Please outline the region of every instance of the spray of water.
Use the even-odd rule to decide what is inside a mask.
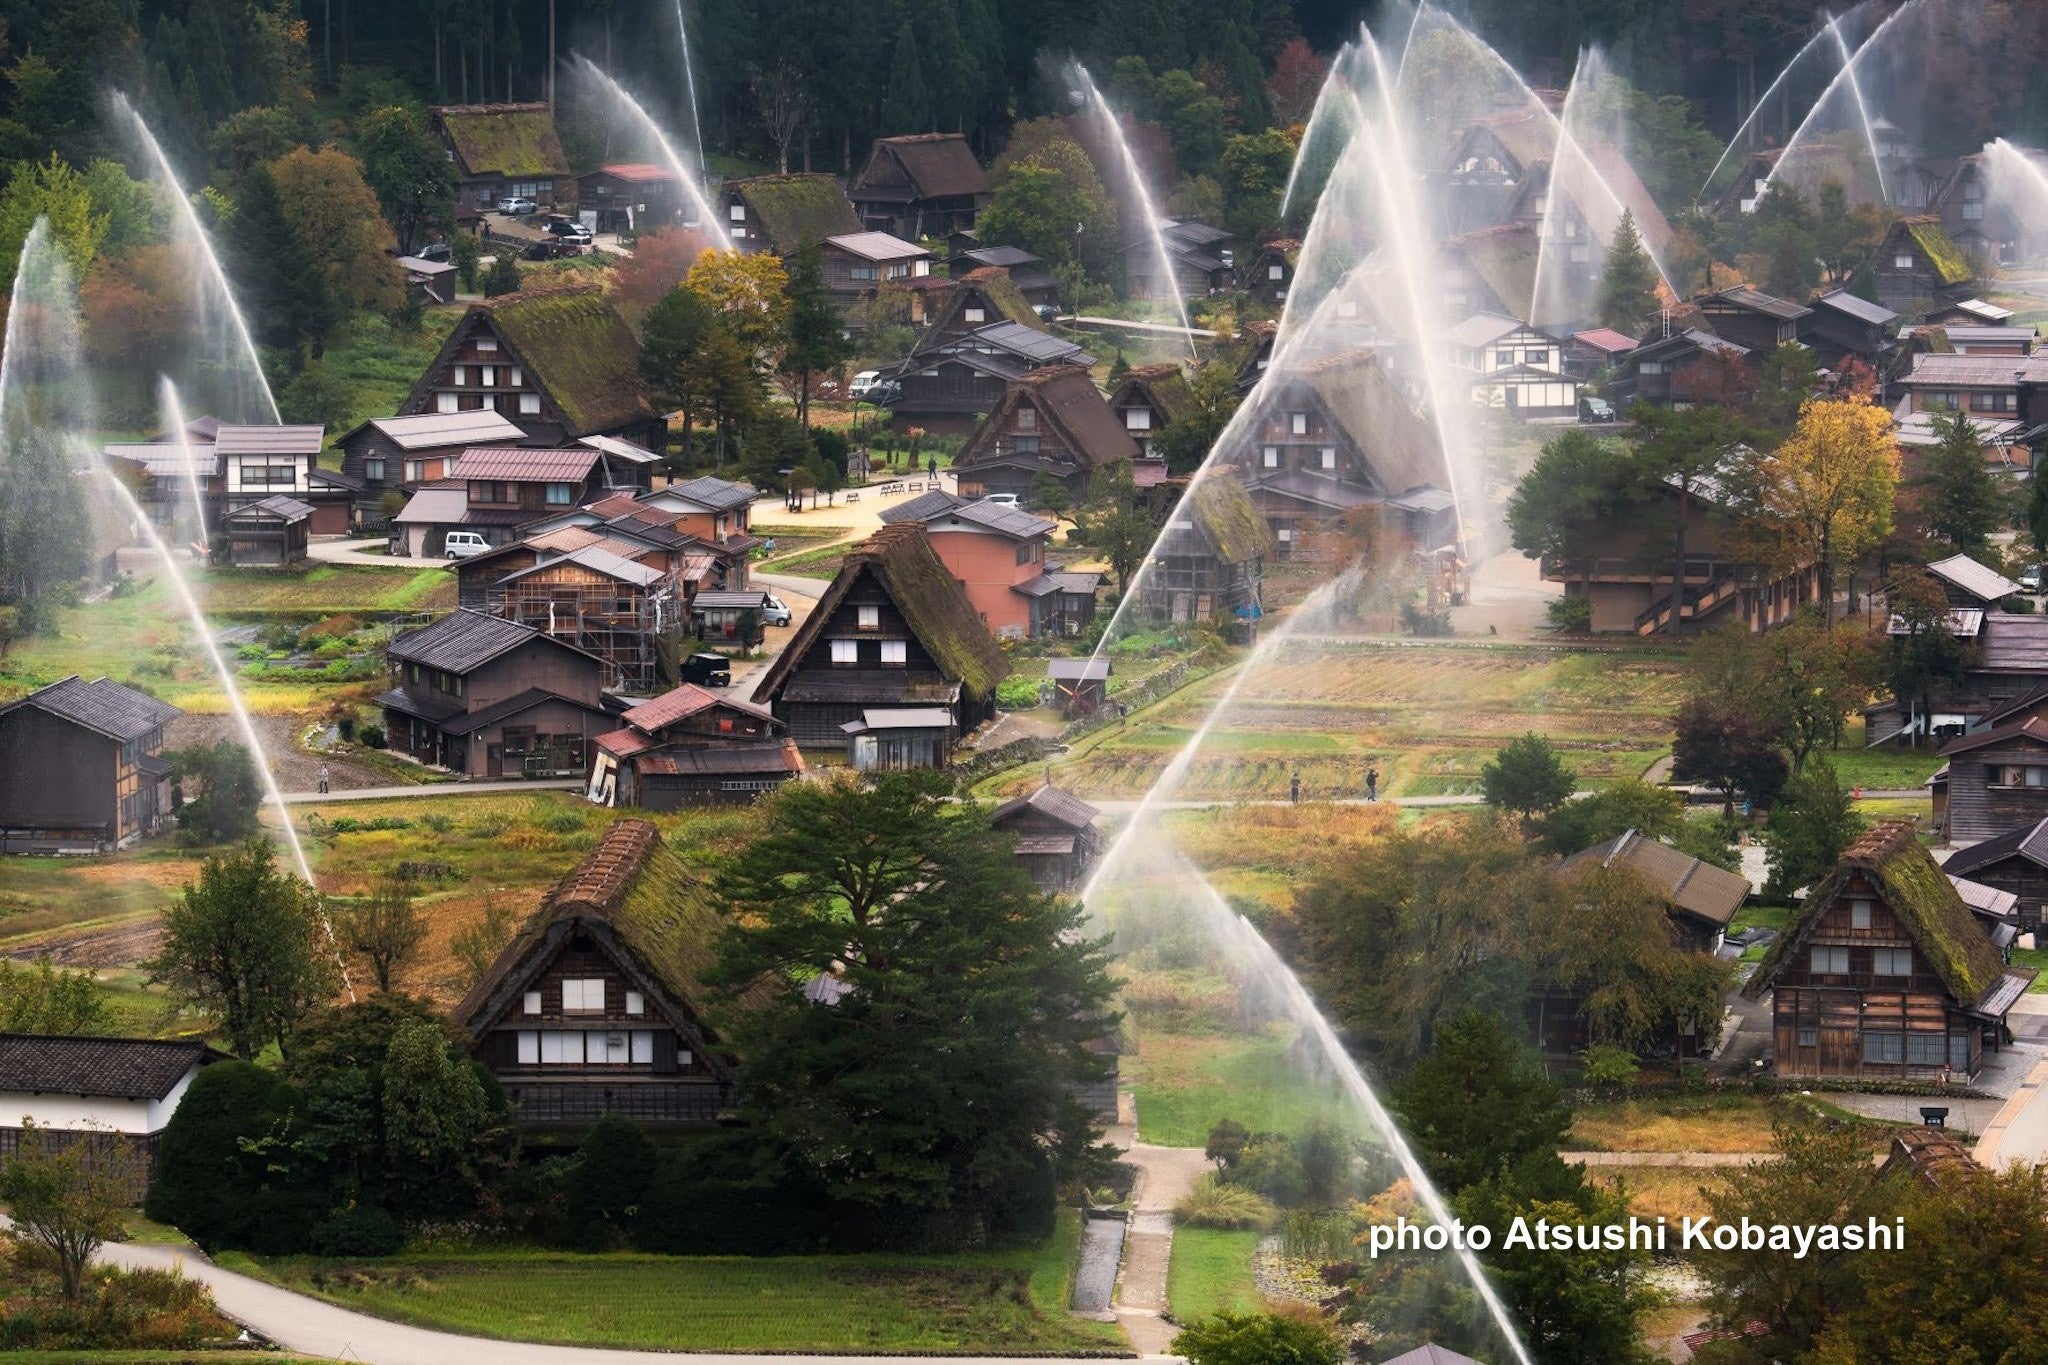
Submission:
[[[1984,148],[1986,229],[2012,233],[2011,245],[2019,260],[2033,257],[2044,229],[2048,229],[2048,175],[2039,158],[2041,153],[2025,151],[2001,137],[1987,144]],[[2000,216],[1997,220],[1990,217],[1995,209]]]
[[[1187,342],[1191,358],[1198,359],[1189,317],[1164,233],[1163,225],[1120,121],[1084,66],[1074,62],[1072,69],[1082,91],[1118,151],[1127,182],[1137,200],[1154,252],[1155,266]]]
[[[1903,19],[1919,13],[1926,0],[1906,0],[1905,4],[1887,16],[1843,63],[1841,69],[1824,89],[1802,120],[1765,178],[1763,189],[1766,193],[1783,170],[1794,161],[1794,153],[1811,134],[1816,120],[1829,105],[1839,87],[1849,84],[1854,88],[1856,68],[1871,52],[1881,50],[1881,40]],[[1863,116],[1866,138],[1874,139],[1870,133],[1868,115],[1863,111],[1859,95],[1857,101],[1859,115]]]
[[[705,168],[700,109],[694,75],[694,68],[683,0],[676,0],[675,9],[695,157],[695,164],[700,177]]]
[[[1763,92],[1742,121],[1701,185],[1696,199],[1704,201],[1712,185],[1738,147],[1746,146],[1751,129],[1775,96],[1810,54],[1820,50],[1829,43],[1830,29],[1834,29],[1834,45],[1840,53],[1842,41],[1838,25],[1839,18],[1859,13],[1870,1],[1865,0],[1841,16],[1828,13],[1826,25],[1816,31],[1790,60]],[[1848,58],[1844,52],[1841,60]]]
[[[116,116],[130,125],[137,143],[150,160],[154,172],[174,210],[182,233],[202,268],[209,303],[227,318],[237,345],[238,357],[261,400],[261,413],[223,413],[228,417],[277,423],[281,418],[249,329],[213,245],[158,140],[125,95],[115,91],[110,100]]]
[[[618,109],[627,114],[658,147],[664,160],[676,176],[691,199],[700,223],[720,251],[732,251],[731,241],[710,204],[698,177],[685,162],[667,135],[647,111],[644,105],[607,73],[586,57],[578,55],[571,59],[579,71],[609,95]]]
[[[1837,17],[1830,15],[1825,30],[1832,35],[1841,61],[1841,75],[1847,79],[1849,91],[1855,104],[1878,186],[1880,199],[1888,203],[1891,197],[1885,182],[1883,160],[1876,143],[1870,112],[1856,74],[1854,58],[1843,36]]]
[[[199,545],[206,548],[212,544],[207,517],[206,498],[181,401],[174,384],[168,376],[159,375],[159,408],[170,423],[169,431],[177,445],[198,530]]]

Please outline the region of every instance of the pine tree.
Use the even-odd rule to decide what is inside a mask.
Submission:
[[[234,262],[234,282],[242,293],[250,321],[264,344],[294,353],[309,345],[316,353],[340,317],[340,309],[331,292],[325,272],[310,267],[308,246],[287,216],[270,172],[259,167],[245,179],[243,192],[230,221],[229,241]]]
[[[787,326],[787,343],[777,369],[794,383],[798,419],[808,431],[811,380],[818,374],[838,370],[852,355],[854,349],[846,334],[845,324],[827,288],[818,247],[811,244],[789,260],[787,295],[791,306]]]
[[[1937,413],[1930,426],[1938,442],[1927,478],[1926,529],[1930,535],[1965,554],[1979,555],[1987,548],[1991,534],[2000,529],[2006,517],[1997,483],[1985,464],[1983,443],[1972,421],[1961,412]]]
[[[1625,209],[1617,227],[1604,264],[1596,308],[1600,324],[1633,335],[1639,331],[1643,319],[1655,311],[1658,305],[1656,270],[1643,246],[1631,212]]]
[[[883,131],[891,135],[925,131],[929,129],[930,99],[923,73],[919,47],[911,22],[906,18],[899,27],[881,111]]]
[[[88,569],[91,537],[79,480],[73,473],[79,455],[63,433],[49,427],[29,424],[18,432],[0,464],[0,601],[13,601],[18,631],[30,634],[52,623],[54,615],[53,587],[81,577]]]

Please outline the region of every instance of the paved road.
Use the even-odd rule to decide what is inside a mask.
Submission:
[[[114,1244],[102,1249],[102,1259],[129,1268],[174,1269],[209,1286],[222,1312],[292,1352],[376,1365],[618,1365],[622,1362],[677,1362],[676,1353],[559,1346],[483,1339],[411,1327],[343,1309],[216,1266],[192,1249],[152,1245]],[[912,1357],[709,1354],[689,1354],[690,1365],[905,1365]],[[1012,1361],[952,1359],[948,1365],[1012,1365]],[[1048,1365],[1077,1365],[1081,1362],[1050,1361]]]
[[[283,792],[285,803],[314,805],[336,802],[471,796],[556,790],[581,790],[585,784],[580,780],[445,782],[384,786],[331,791],[325,794],[312,791]]]
[[[381,537],[360,539],[331,538],[312,540],[308,546],[308,557],[320,562],[392,569],[447,567],[452,561],[444,559],[420,558],[390,555],[382,552],[387,541]]]

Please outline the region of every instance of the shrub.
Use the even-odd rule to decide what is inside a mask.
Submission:
[[[1400,611],[1402,628],[1406,633],[1423,637],[1447,637],[1453,634],[1449,611],[1430,612],[1416,606],[1412,603],[1403,603]]]
[[[332,1257],[380,1257],[394,1255],[404,1247],[404,1236],[395,1219],[382,1208],[368,1205],[357,1205],[335,1212],[312,1228],[307,1238],[307,1248],[315,1254]]]
[[[1203,1176],[1175,1207],[1174,1213],[1180,1222],[1193,1226],[1223,1229],[1245,1229],[1263,1231],[1273,1226],[1279,1215],[1273,1203],[1245,1185],[1229,1182],[1212,1173]]]
[[[608,1234],[622,1238],[639,1214],[642,1201],[659,1163],[659,1154],[640,1126],[619,1114],[608,1114],[589,1129],[565,1182],[569,1211],[583,1243],[602,1245]]]
[[[1584,1078],[1589,1084],[1630,1086],[1636,1080],[1640,1067],[1637,1057],[1630,1050],[1610,1044],[1596,1044],[1584,1050],[1580,1055]]]
[[[1301,1162],[1285,1137],[1261,1135],[1247,1145],[1239,1159],[1227,1174],[1230,1181],[1255,1191],[1280,1206],[1291,1206],[1301,1203],[1307,1194],[1308,1181]]]
[[[1306,1314],[1222,1314],[1195,1320],[1177,1335],[1169,1348],[1195,1365],[1339,1365],[1348,1352],[1338,1329],[1318,1316]]]
[[[1028,709],[1039,705],[1040,689],[1040,679],[1011,676],[997,686],[996,700],[999,707],[1010,710]]]
[[[385,731],[378,725],[367,725],[362,727],[358,733],[358,740],[364,747],[372,749],[381,749],[385,747],[386,741]]]
[[[438,834],[449,834],[455,826],[452,817],[437,812],[420,815],[417,822],[423,827]]]
[[[1590,629],[1591,617],[1590,600],[1580,595],[1568,595],[1550,600],[1545,609],[1546,619],[1551,626],[1566,632],[1583,632]]]
[[[162,1134],[154,1176],[144,1207],[150,1218],[176,1226],[206,1249],[252,1246],[267,1222],[285,1214],[289,1226],[279,1230],[292,1234],[305,1226],[266,1189],[267,1159],[255,1150],[290,1122],[291,1090],[277,1074],[246,1062],[222,1061],[205,1068],[196,1076]],[[291,1234],[287,1249],[299,1239]]]
[[[714,1137],[666,1157],[648,1186],[634,1240],[639,1250],[667,1254],[759,1256],[805,1254],[819,1249],[828,1215],[826,1200],[814,1185],[797,1174],[783,1171],[757,1139],[742,1133]]]

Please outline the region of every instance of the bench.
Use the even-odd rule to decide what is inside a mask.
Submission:
[[[848,504],[857,503],[860,499],[860,493],[856,491],[848,491],[845,495],[845,499]]]

